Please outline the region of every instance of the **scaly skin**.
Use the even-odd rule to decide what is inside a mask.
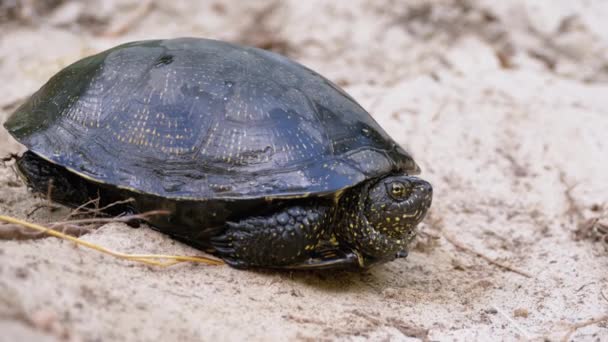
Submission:
[[[228,222],[225,233],[210,240],[220,256],[234,267],[249,267],[254,266],[292,268],[321,268],[330,266],[361,267],[407,255],[407,246],[415,236],[415,227],[424,217],[431,203],[432,191],[430,184],[415,177],[407,176],[389,176],[382,179],[368,182],[346,191],[333,209],[326,206],[316,205],[312,201],[309,205],[287,207],[265,217],[250,217],[237,222]],[[396,182],[399,195],[390,194]],[[330,235],[335,243],[321,239]]]
[[[324,233],[325,229],[331,225],[332,219],[331,211],[328,206],[310,205],[289,207],[265,217],[252,217],[236,222],[228,222],[225,233],[211,239],[211,243],[224,260],[232,266],[241,268],[253,266],[279,267],[297,264],[310,257],[310,253],[315,249]]]

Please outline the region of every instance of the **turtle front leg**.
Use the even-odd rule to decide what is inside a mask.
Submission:
[[[222,235],[211,238],[210,243],[215,248],[215,253],[221,257],[230,265],[237,268],[258,267],[287,268],[324,268],[333,267],[341,262],[351,264],[356,262],[351,255],[347,255],[337,250],[318,250],[317,247],[333,218],[331,207],[310,205],[312,206],[294,206],[283,209],[267,216],[249,217],[237,222],[227,222],[226,229]]]

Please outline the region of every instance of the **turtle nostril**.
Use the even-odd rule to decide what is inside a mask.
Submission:
[[[419,180],[418,188],[424,193],[427,194],[432,194],[433,190],[432,185],[429,183],[423,180]]]

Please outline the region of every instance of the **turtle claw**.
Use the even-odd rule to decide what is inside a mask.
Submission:
[[[229,247],[214,246],[214,251],[220,254],[221,255],[231,255],[235,252],[233,248]]]
[[[229,244],[230,242],[229,238],[226,237],[222,235],[223,236],[214,237],[209,239],[209,241],[213,243],[214,245],[217,244]]]
[[[353,269],[362,267],[361,258],[356,252],[350,251],[345,251],[335,248],[327,249],[323,249],[312,252],[311,256],[307,259],[300,263],[283,267],[289,269],[300,269],[304,270],[309,269],[333,269],[337,268],[348,269]]]
[[[396,253],[396,258],[406,258],[408,255],[408,251],[406,250],[401,250]]]
[[[215,252],[222,257],[226,257],[233,256],[236,251],[232,243],[229,238],[224,235],[212,238],[209,240]]]

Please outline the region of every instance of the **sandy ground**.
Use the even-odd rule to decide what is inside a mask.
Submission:
[[[177,1],[140,3],[129,1],[82,2],[52,1],[44,7],[37,2],[1,0],[0,9],[0,122],[14,107],[62,67],[84,56],[129,40],[184,36],[201,36],[248,43],[284,53],[333,79],[361,102],[388,131],[414,155],[436,190],[432,211],[421,228],[423,236],[407,260],[400,260],[363,272],[291,273],[240,271],[225,267],[207,267],[189,264],[159,269],[119,260],[53,238],[0,241],[0,341],[38,340],[105,341],[285,339],[394,340],[561,340],[575,324],[604,317],[602,321],[578,329],[572,337],[577,340],[608,341],[608,238],[598,233],[607,222],[608,184],[608,5],[605,1],[392,1],[388,0],[248,2]],[[135,229],[114,222],[83,236],[85,240],[124,252],[192,254],[196,251],[147,228]],[[34,197],[16,177],[9,164],[0,168],[0,213],[23,218],[45,200]],[[28,219],[45,224],[62,218],[69,210],[40,209]],[[21,148],[0,129],[0,154],[5,155]]]

